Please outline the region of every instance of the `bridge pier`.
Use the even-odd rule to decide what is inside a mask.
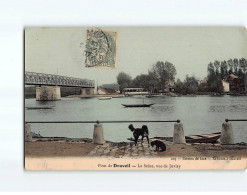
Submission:
[[[94,88],[81,88],[81,96],[83,97],[87,96],[94,95]]]
[[[60,87],[58,86],[44,86],[40,87],[36,87],[36,101],[48,101],[61,100],[61,94]]]

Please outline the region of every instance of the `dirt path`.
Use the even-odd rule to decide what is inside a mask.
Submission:
[[[48,141],[46,142],[26,142],[25,145],[25,155],[28,157],[51,157],[51,156],[55,157],[62,156],[87,156],[96,146],[95,144],[89,143],[72,143],[56,142]]]
[[[38,139],[34,139],[34,141],[25,143],[25,155],[28,157],[56,157],[61,156],[90,157],[116,157],[114,158],[129,157],[133,158],[140,157],[145,157],[149,158],[154,157],[185,157],[194,156],[202,157],[227,156],[232,157],[236,156],[245,157],[247,156],[247,146],[232,145],[230,146],[223,146],[219,144],[177,144],[175,145],[171,142],[162,140],[166,145],[168,149],[164,152],[156,152],[145,140],[144,142],[138,141],[137,147],[133,143],[127,142],[123,142],[117,143],[107,142],[103,145],[93,144],[91,139],[44,139],[40,138]]]

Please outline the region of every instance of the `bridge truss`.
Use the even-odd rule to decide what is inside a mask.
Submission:
[[[78,87],[90,88],[94,88],[95,84],[93,80],[83,79],[76,78],[63,76],[58,75],[46,74],[42,73],[28,72],[26,70],[25,75],[25,85],[40,85],[59,86]]]

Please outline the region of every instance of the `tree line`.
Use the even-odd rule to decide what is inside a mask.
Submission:
[[[230,59],[226,61],[221,61],[215,60],[214,62],[210,62],[208,65],[208,70],[207,68],[208,73],[207,80],[208,85],[207,87],[209,91],[220,92],[224,91],[223,90],[223,88],[221,80],[230,75],[233,74],[237,76],[241,79],[245,79],[245,76],[247,68],[247,60],[244,58],[239,59],[235,58],[234,59]]]
[[[224,61],[220,61],[216,60],[208,64],[207,72],[208,72],[206,84],[199,84],[195,76],[186,75],[184,81],[177,79],[174,86],[175,93],[188,94],[194,94],[198,92],[223,92],[222,79],[226,76],[233,74],[237,76],[242,79],[244,79],[246,74],[247,66],[247,60],[244,58],[239,59],[235,58]],[[169,84],[169,82],[175,82],[175,76],[177,74],[175,66],[170,62],[157,61],[148,72],[148,74],[141,74],[132,79],[130,75],[124,72],[120,72],[117,77],[117,83],[119,84],[119,88],[121,92],[125,88],[143,88],[150,92],[155,92],[159,90],[164,90]]]
[[[222,79],[226,76],[232,74],[233,74],[239,77],[244,78],[247,68],[247,60],[244,58],[239,59],[235,58],[234,59],[230,59],[227,61],[219,61],[217,60],[212,63],[211,61],[208,65],[208,74],[213,74],[216,76],[221,78]]]
[[[117,83],[119,84],[119,88],[121,92],[125,88],[144,88],[144,90],[146,90],[150,92],[154,92],[157,90],[164,90],[168,85],[169,81],[174,81],[176,73],[176,69],[174,65],[171,63],[167,61],[163,62],[164,61],[158,61],[157,63],[152,66],[151,70],[148,71],[148,74],[143,74],[137,75],[133,80],[130,75],[124,72],[120,72],[117,77]]]
[[[247,66],[247,60],[244,58],[239,59],[235,58],[234,59],[230,59],[226,61],[221,61],[215,60],[214,62],[210,62],[207,69],[208,73],[206,83],[199,84],[197,78],[196,80],[195,76],[190,76],[186,75],[186,79],[182,82],[179,78],[177,81],[175,85],[175,92],[183,94],[194,94],[198,92],[211,92],[222,93],[223,91],[222,79],[223,79],[227,76],[233,74],[237,76],[241,79],[244,79],[246,74]]]

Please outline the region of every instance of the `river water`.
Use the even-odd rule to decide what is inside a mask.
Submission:
[[[110,100],[99,100],[96,98],[83,99],[79,98],[64,98],[60,101],[53,101],[41,102],[34,99],[25,99],[25,106],[54,106],[54,109],[25,110],[25,121],[80,121],[113,120],[175,120],[180,119],[184,128],[185,135],[204,134],[209,133],[220,132],[222,124],[226,118],[233,119],[247,119],[247,98],[244,96],[224,96],[216,97],[207,96],[185,97],[162,97],[144,98],[144,103],[154,103],[153,107],[145,108],[125,108],[120,104],[143,104],[143,97],[114,98]],[[76,138],[92,138],[94,126],[93,124],[31,124],[31,132],[39,133],[43,136],[54,136]],[[127,141],[127,138],[132,137],[132,134],[128,128],[129,123],[117,123],[105,124],[104,122],[103,127],[105,140],[114,141]],[[173,136],[173,123],[144,123],[148,126],[150,137],[159,136]],[[231,122],[232,124],[235,142],[247,142],[247,122]],[[133,123],[134,127],[141,127],[143,123]]]

